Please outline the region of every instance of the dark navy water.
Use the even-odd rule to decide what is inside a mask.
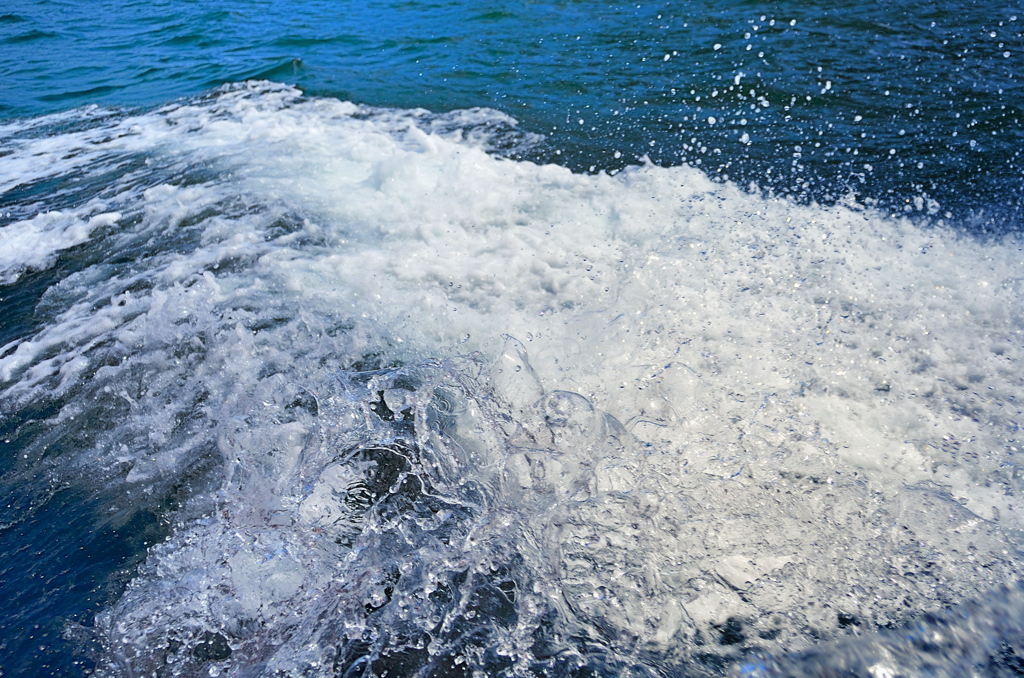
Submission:
[[[8,2],[0,8],[0,507],[0,675],[720,675],[959,675],[1017,675],[1024,670],[1024,603],[1020,602],[1019,440],[1024,277],[1024,9],[1011,3],[862,3],[839,9],[819,3],[345,2]]]

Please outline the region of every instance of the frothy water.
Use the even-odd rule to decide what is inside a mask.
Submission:
[[[157,106],[176,96],[194,96],[224,83],[256,79],[288,82],[309,94],[404,109],[423,107],[437,112],[485,106],[509,113],[548,139],[526,157],[583,171],[616,170],[649,158],[658,165],[692,164],[712,176],[830,204],[850,193],[892,212],[920,210],[914,198],[976,232],[1019,231],[1024,203],[1020,142],[1024,117],[1021,81],[1024,29],[1020,7],[991,0],[950,3],[909,0],[898,5],[866,3],[829,7],[784,1],[755,6],[745,3],[608,2],[598,8],[563,2],[529,4],[509,1],[415,4],[392,2],[331,4],[302,0],[260,4],[228,0],[203,5],[115,0],[88,5],[16,2],[0,16],[1,117],[41,115],[87,104]]]
[[[9,290],[56,269],[60,279],[28,302],[35,312],[0,351],[5,438],[19,453],[4,482],[24,484],[28,504],[69,488],[93,496],[91,524],[125,525],[144,512],[160,524],[122,596],[112,595],[97,615],[67,622],[64,635],[94,656],[99,675],[698,675],[728,672],[827,675],[841,667],[874,675],[1010,670],[1020,638],[1019,399],[1024,258],[1018,239],[974,240],[934,219],[897,219],[851,201],[827,207],[752,194],[687,167],[632,166],[611,177],[512,159],[542,140],[489,108],[437,113],[359,106],[264,82],[237,85],[140,115],[98,109],[4,125],[1,185],[6,191],[0,278]],[[2,522],[17,527],[27,514],[21,504],[3,509]]]

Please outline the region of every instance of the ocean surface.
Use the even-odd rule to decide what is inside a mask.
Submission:
[[[1012,676],[1024,674],[1024,468],[1024,156],[1024,9],[1007,2],[859,3],[843,10],[817,3],[430,2],[6,1],[0,16],[0,676],[566,676]]]

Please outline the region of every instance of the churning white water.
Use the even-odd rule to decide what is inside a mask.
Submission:
[[[139,116],[104,116],[91,128],[13,142],[0,186],[17,187],[24,165],[45,176],[120,177],[83,207],[31,213],[1,230],[0,278],[12,282],[73,247],[105,254],[45,293],[32,337],[0,348],[0,400],[9,407],[34,401],[58,403],[52,426],[88,420],[85,450],[61,461],[66,475],[123,488],[126,514],[186,480],[202,479],[119,602],[96,618],[105,675],[473,675],[500,671],[717,672],[757,655],[784,655],[981,598],[1019,579],[1021,370],[1024,255],[1017,241],[979,242],[933,222],[886,214],[858,205],[801,205],[716,182],[693,168],[634,167],[610,177],[510,160],[502,153],[536,142],[505,115],[482,109],[443,114],[367,108],[252,82]]]

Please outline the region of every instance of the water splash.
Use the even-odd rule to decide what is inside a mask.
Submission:
[[[313,392],[277,379],[264,381],[248,409],[218,434],[226,471],[214,512],[181,529],[156,548],[119,603],[97,620],[107,658],[100,675],[470,675],[581,675],[580,670],[716,673],[752,652],[779,653],[913,617],[917,610],[945,605],[971,591],[1011,582],[1018,576],[1016,552],[998,528],[959,506],[937,488],[915,485],[889,501],[857,480],[836,480],[829,453],[808,444],[796,454],[763,441],[742,451],[739,471],[719,475],[714,450],[703,450],[707,463],[701,473],[686,469],[687,461],[639,442],[616,421],[577,393],[541,390],[520,342],[510,337],[495,365],[473,356],[370,371],[340,371],[334,384]]]

